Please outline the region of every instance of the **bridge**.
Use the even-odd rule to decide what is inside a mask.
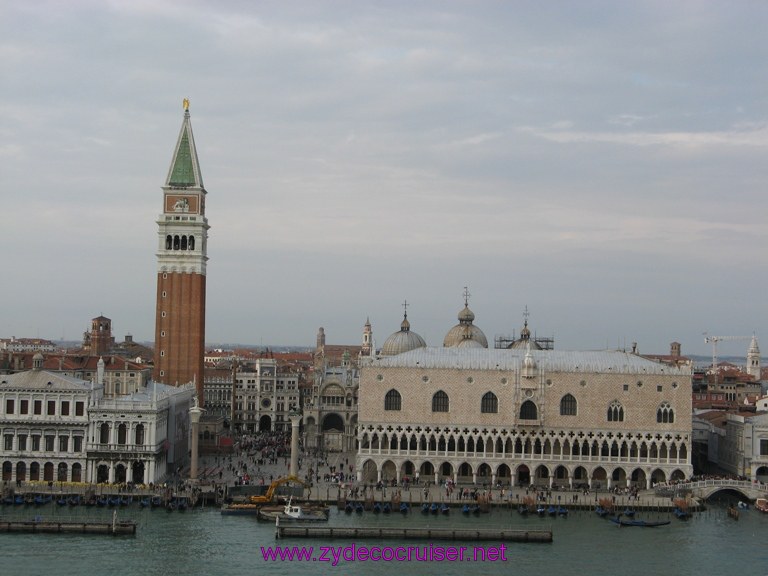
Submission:
[[[699,481],[672,483],[674,484],[664,483],[657,484],[654,488],[657,494],[663,496],[673,496],[677,493],[690,493],[694,496],[703,500],[706,500],[719,491],[723,491],[728,490],[737,492],[746,498],[753,500],[760,498],[768,498],[768,484],[746,480],[718,479],[708,479]]]

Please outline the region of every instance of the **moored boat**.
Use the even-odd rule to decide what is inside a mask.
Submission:
[[[649,521],[640,519],[629,519],[625,520],[618,517],[609,519],[614,523],[620,526],[641,527],[655,527],[660,526],[667,525],[672,522],[668,520],[653,521]]]

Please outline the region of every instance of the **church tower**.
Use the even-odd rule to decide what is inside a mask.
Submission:
[[[196,381],[198,400],[202,406],[205,327],[206,281],[208,223],[205,214],[206,191],[203,184],[190,120],[189,101],[185,99],[183,121],[163,191],[163,209],[158,219],[157,286],[154,370],[155,381],[170,385],[180,385]]]
[[[747,373],[753,376],[757,380],[761,380],[761,365],[760,352],[756,336],[753,335],[747,354]]]

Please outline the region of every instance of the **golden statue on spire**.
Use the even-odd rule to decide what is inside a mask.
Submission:
[[[183,101],[183,106],[185,111],[188,111],[190,102],[188,98],[184,98]]]

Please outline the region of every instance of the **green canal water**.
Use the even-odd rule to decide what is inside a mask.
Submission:
[[[383,574],[456,576],[465,574],[502,573],[506,575],[557,574],[644,576],[655,574],[673,575],[768,574],[768,516],[755,510],[742,511],[738,522],[727,517],[725,506],[714,505],[685,522],[664,513],[648,513],[641,516],[649,520],[672,519],[671,525],[654,528],[622,528],[589,512],[572,512],[568,518],[523,518],[515,512],[498,510],[478,517],[465,517],[455,511],[449,516],[424,516],[417,511],[406,516],[377,514],[347,515],[332,508],[330,526],[428,526],[437,528],[466,527],[552,528],[554,540],[551,544],[506,543],[506,561],[464,562],[341,561],[338,565],[316,561],[264,561],[261,546],[313,546],[317,557],[321,546],[350,546],[353,541],[290,539],[275,541],[274,526],[257,522],[255,517],[222,516],[218,510],[209,508],[169,513],[161,509],[144,510],[134,507],[121,510],[119,518],[136,520],[139,524],[137,536],[0,534],[3,575],[141,576],[166,575],[288,576],[304,574],[375,575]],[[84,508],[58,510],[53,506],[24,510],[6,506],[0,512],[5,518],[74,517],[108,518],[111,514],[104,510],[100,516]],[[360,540],[356,546],[468,546],[471,552],[473,544],[442,541],[386,541]],[[500,543],[488,542],[482,545],[497,547]]]

